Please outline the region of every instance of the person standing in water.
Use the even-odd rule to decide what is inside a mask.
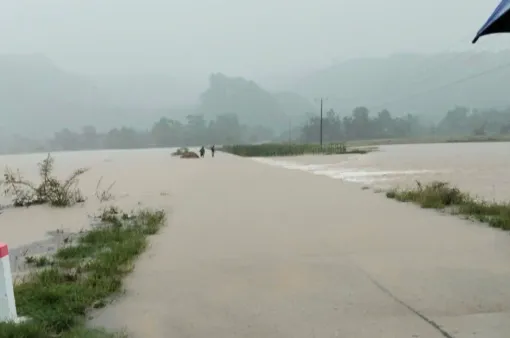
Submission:
[[[205,153],[205,149],[203,145],[202,148],[201,146],[199,153],[200,151],[200,157],[201,157],[203,158]]]
[[[212,145],[210,149],[211,149],[212,157],[214,157],[215,153],[215,145]]]

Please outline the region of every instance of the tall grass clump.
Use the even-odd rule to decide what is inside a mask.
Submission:
[[[230,145],[221,147],[221,151],[244,157],[260,157],[283,156],[294,156],[308,154],[326,154],[330,155],[335,154],[363,154],[368,152],[368,150],[358,149],[348,149],[346,145],[342,143],[336,143],[326,144],[322,146],[318,144],[306,144],[284,143],[264,143],[266,144],[248,145]]]
[[[488,224],[492,227],[498,228],[504,230],[510,230],[510,203],[490,202],[476,199],[466,193],[460,191],[458,188],[450,186],[447,182],[432,182],[424,185],[417,181],[415,188],[405,189],[394,189],[387,192],[385,196],[403,202],[412,202],[424,208],[429,208],[447,211],[453,214],[459,215]]]
[[[178,149],[171,154],[173,156],[180,156],[184,154],[189,152],[190,150],[186,147],[182,147]]]
[[[13,197],[13,206],[20,207],[41,204],[49,204],[56,207],[68,207],[85,200],[78,186],[79,177],[89,169],[83,168],[76,169],[66,180],[61,181],[53,175],[54,165],[54,159],[49,153],[46,158],[38,164],[40,180],[39,184],[34,183],[23,178],[19,170],[15,171],[8,167],[5,168],[4,176],[4,180],[0,182],[5,195]]]
[[[20,324],[0,323],[0,337],[13,338],[74,337],[78,338],[93,337],[108,337],[105,333],[85,328],[86,315],[92,310],[106,306],[109,300],[122,289],[122,278],[133,270],[134,261],[147,247],[147,237],[158,232],[165,222],[165,212],[157,210],[143,210],[129,215],[111,207],[103,212],[99,217],[101,221],[99,225],[79,236],[77,241],[57,251],[52,258],[52,264],[35,271],[24,281],[15,285],[15,296],[19,315],[27,317],[27,321]]]
[[[195,158],[199,158],[198,154],[194,152],[189,150],[188,148],[184,147],[185,148],[180,148],[171,154],[173,156],[178,156],[181,158],[188,159]]]

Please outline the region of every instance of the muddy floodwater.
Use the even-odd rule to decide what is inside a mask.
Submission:
[[[421,144],[380,146],[379,151],[364,155],[314,156],[305,156],[290,158],[260,159],[259,161],[292,169],[308,171],[312,173],[376,188],[413,185],[417,179],[424,182],[436,180],[448,181],[462,189],[480,197],[490,200],[510,200],[510,143],[449,143],[447,144]]]

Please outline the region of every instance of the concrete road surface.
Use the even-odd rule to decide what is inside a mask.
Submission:
[[[162,160],[159,165],[168,166],[168,177],[160,183],[171,191],[169,225],[160,235],[152,238],[152,248],[138,261],[135,271],[127,280],[127,294],[98,315],[92,323],[114,329],[126,328],[134,337],[147,338],[230,338],[305,338],[340,337],[344,338],[465,337],[495,338],[510,337],[510,237],[505,233],[455,218],[386,199],[383,195],[361,190],[359,186],[304,172],[283,169],[220,153],[216,157],[199,160]]]

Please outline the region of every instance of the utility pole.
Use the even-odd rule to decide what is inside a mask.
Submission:
[[[327,100],[327,98],[320,97],[322,98],[316,98],[315,101],[320,101],[320,145],[322,148],[323,142],[323,101]]]
[[[292,129],[291,118],[289,118],[289,125],[288,129],[289,139],[289,144],[293,143],[292,142]]]
[[[323,141],[323,98],[321,98],[320,101],[320,145],[322,149]]]

